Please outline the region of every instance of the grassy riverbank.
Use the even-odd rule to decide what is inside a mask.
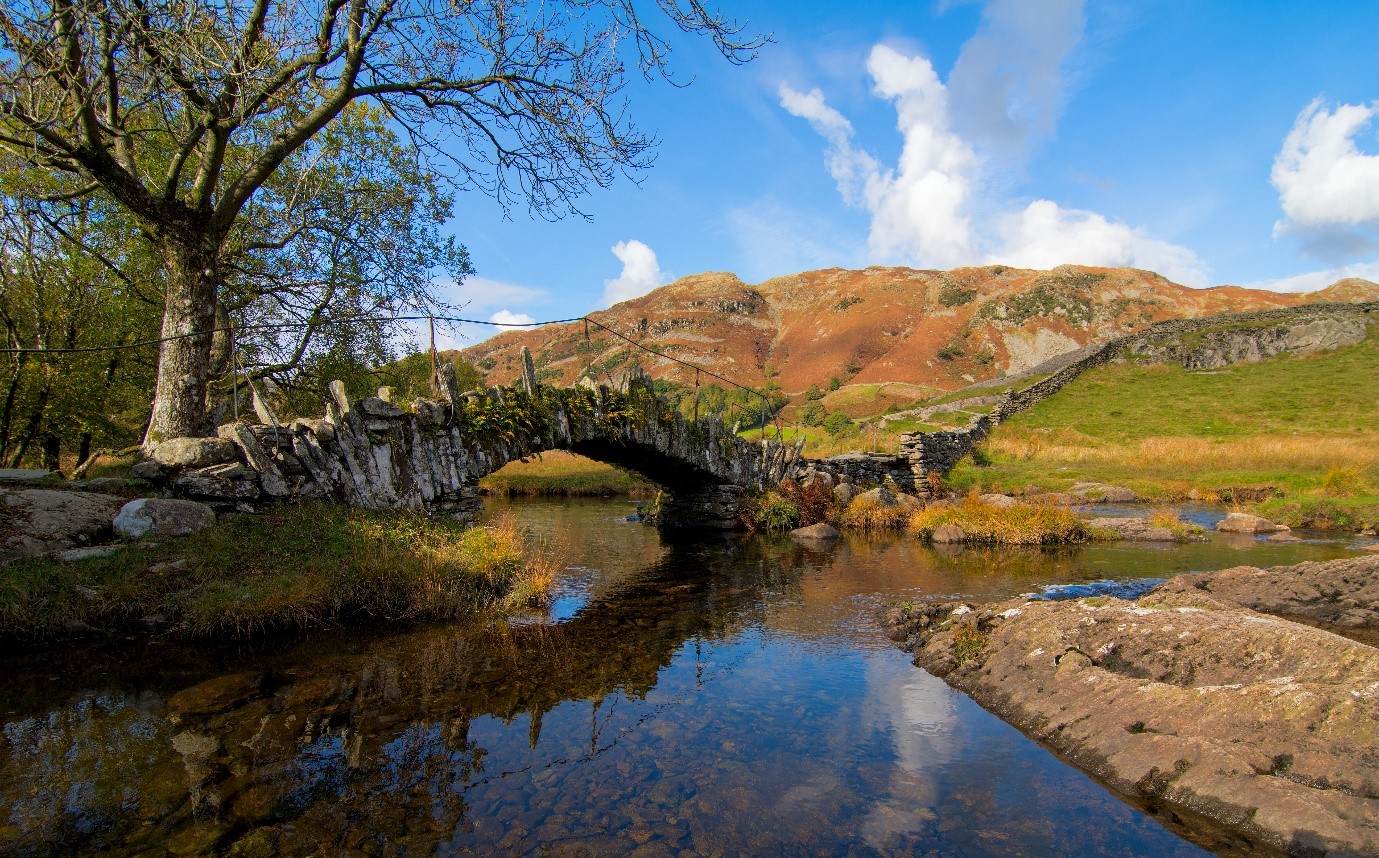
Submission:
[[[193,637],[247,636],[264,631],[343,624],[356,617],[396,620],[446,618],[494,607],[513,609],[542,602],[555,574],[551,561],[532,549],[512,520],[472,528],[411,513],[356,510],[334,505],[299,505],[256,515],[228,515],[206,531],[179,539],[123,546],[111,556],[70,563],[45,558],[20,560],[0,567],[0,637],[30,639],[139,625]]]
[[[1344,349],[1302,357],[1288,356],[1206,372],[1191,372],[1176,366],[1116,364],[1093,370],[1048,399],[997,428],[974,461],[967,459],[951,475],[951,485],[962,492],[977,486],[986,491],[1059,491],[1081,481],[1125,485],[1146,498],[1169,500],[1196,498],[1252,507],[1289,525],[1353,528],[1379,523],[1379,406],[1374,379],[1379,377],[1379,337],[1372,335],[1365,342]]]
[[[616,467],[567,452],[557,450],[543,453],[540,457],[511,463],[500,470],[483,478],[479,484],[486,493],[503,496],[607,496],[618,495],[649,496],[655,493],[655,485]]]

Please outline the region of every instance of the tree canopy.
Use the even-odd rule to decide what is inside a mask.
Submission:
[[[644,76],[665,75],[670,42],[645,22],[633,0],[475,0],[11,0],[0,11],[0,149],[30,172],[71,176],[70,186],[49,197],[75,199],[99,193],[124,210],[163,264],[163,306],[156,390],[145,443],[209,431],[207,390],[213,374],[213,334],[232,301],[233,241],[269,246],[292,232],[291,222],[278,224],[267,242],[234,231],[252,207],[283,208],[292,200],[271,187],[281,170],[307,174],[314,146],[328,147],[319,137],[361,102],[403,135],[420,171],[435,171],[452,187],[481,189],[507,205],[518,200],[548,218],[578,212],[577,201],[589,188],[607,186],[620,172],[645,167],[654,139],[627,120],[622,95],[631,61]],[[731,61],[747,61],[764,42],[695,0],[657,0],[658,16],[683,32],[707,36]]]

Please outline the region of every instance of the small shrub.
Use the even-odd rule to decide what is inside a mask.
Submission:
[[[862,297],[854,295],[849,295],[838,301],[834,308],[838,311],[844,311],[851,307],[864,301]]]
[[[963,623],[954,630],[954,657],[959,666],[979,657],[986,647],[988,642],[987,636],[971,623]]]
[[[1323,494],[1332,497],[1352,497],[1365,491],[1364,481],[1359,469],[1352,466],[1333,466],[1325,473],[1320,487]]]
[[[804,486],[789,479],[781,481],[779,492],[796,507],[798,515],[798,526],[805,527],[820,523],[828,520],[833,509],[835,499],[831,487],[820,481],[815,481]]]
[[[828,413],[822,403],[817,401],[809,401],[800,409],[800,420],[804,425],[814,427],[822,426]]]
[[[844,413],[840,411],[835,411],[828,414],[824,420],[822,425],[826,432],[835,437],[849,430],[853,425],[853,421]]]
[[[940,290],[938,297],[940,303],[946,307],[960,306],[971,302],[976,296],[976,290],[963,289],[955,283],[945,283]]]
[[[745,497],[740,507],[739,517],[745,527],[752,532],[781,533],[795,528],[799,524],[800,518],[799,510],[791,500],[776,491],[768,491],[763,494],[752,497]]]
[[[842,379],[838,376],[832,376],[828,383],[828,391],[836,391],[840,389],[842,385]]]
[[[816,401],[824,398],[825,394],[817,385],[811,384],[804,394],[807,401]]]

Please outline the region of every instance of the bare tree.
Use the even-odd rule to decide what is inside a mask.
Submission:
[[[412,144],[459,186],[481,188],[504,203],[524,199],[537,213],[554,218],[576,210],[576,200],[592,186],[607,186],[620,171],[646,167],[653,139],[626,120],[621,92],[627,80],[626,57],[646,76],[665,75],[669,41],[647,25],[631,0],[9,0],[0,9],[0,146],[38,170],[72,173],[89,193],[100,188],[133,215],[164,261],[166,288],[158,378],[145,444],[208,431],[206,391],[226,240],[245,207],[276,171],[355,101],[371,100],[411,137]],[[655,0],[661,14],[681,31],[707,36],[729,60],[749,60],[763,43],[697,0]]]

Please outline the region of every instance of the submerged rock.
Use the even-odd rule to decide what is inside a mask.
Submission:
[[[1088,520],[1086,524],[1091,528],[1113,531],[1123,540],[1159,542],[1198,541],[1205,539],[1202,535],[1184,531],[1180,534],[1169,528],[1152,526],[1147,519],[1136,517],[1099,517]]]
[[[889,618],[894,637],[908,638],[917,663],[1162,819],[1165,823],[1210,848],[1324,856],[1379,853],[1379,762],[1373,753],[1379,730],[1379,650],[1314,627],[1262,614],[1241,605],[1247,602],[1293,614],[1312,609],[1314,619],[1332,621],[1322,607],[1329,598],[1353,604],[1352,611],[1376,604],[1379,558],[1360,558],[1262,570],[1248,567],[1174,579],[1134,602],[1103,597],[1058,602],[1015,600],[975,609],[939,602],[904,607]],[[1339,614],[1374,627],[1379,615]]]
[[[813,525],[792,530],[789,534],[792,538],[809,541],[831,541],[839,538],[840,532],[832,526],[826,523],[820,523]]]
[[[1230,512],[1222,521],[1218,522],[1216,529],[1221,532],[1244,533],[1255,534],[1289,530],[1286,526],[1276,524],[1264,518],[1250,514],[1238,512]]]
[[[240,673],[210,679],[175,693],[166,701],[169,710],[182,715],[207,715],[225,710],[259,695],[260,689],[260,676],[252,673]]]

